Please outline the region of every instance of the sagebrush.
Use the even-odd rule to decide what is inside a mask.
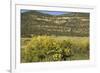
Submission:
[[[21,62],[25,63],[28,62],[45,62],[54,61],[58,61],[73,60],[89,59],[89,42],[88,40],[84,41],[79,41],[79,42],[71,40],[72,39],[62,40],[57,39],[59,38],[48,36],[35,36],[27,40],[25,40],[23,41],[25,45],[24,47],[21,47]],[[76,40],[78,40],[77,38]]]

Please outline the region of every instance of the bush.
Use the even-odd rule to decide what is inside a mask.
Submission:
[[[89,45],[88,41],[86,44],[86,42],[84,43],[78,42],[81,44],[77,44],[70,40],[63,40],[61,41],[49,36],[35,36],[31,38],[31,42],[30,40],[27,45],[23,48],[21,50],[21,62],[26,62],[24,63],[29,62],[39,62],[54,61],[60,61],[67,60],[71,60],[71,56],[74,56],[76,52],[77,53],[80,54],[84,53],[88,53],[87,52],[89,49]]]
[[[23,51],[22,54],[23,52],[22,57],[22,59],[25,59],[22,61],[29,62],[34,62],[49,61],[59,61],[64,60],[64,58],[63,60],[64,56],[69,57],[70,55],[70,48],[71,44],[69,42],[65,41],[65,40],[61,42],[62,41],[55,40],[55,39],[48,36],[36,36],[38,37],[33,37],[31,40],[22,51]]]

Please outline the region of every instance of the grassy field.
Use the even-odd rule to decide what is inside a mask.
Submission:
[[[57,37],[56,39],[58,39],[58,40],[68,40],[71,41],[71,43],[74,45],[74,49],[73,50],[77,52],[74,54],[74,56],[71,57],[71,60],[86,60],[86,59],[89,59],[89,47],[87,49],[86,46],[88,45],[89,46],[89,38],[88,37]],[[80,50],[83,49],[84,51],[87,51],[87,53],[82,53],[83,51]],[[75,46],[77,46],[76,48]],[[79,49],[79,50],[78,50]],[[79,52],[78,52],[79,51]]]
[[[31,62],[42,62],[57,61],[63,61],[72,60],[70,61],[75,60],[88,60],[89,58],[89,38],[87,37],[74,37],[58,36],[35,36],[31,38],[21,38],[21,61],[22,63]]]

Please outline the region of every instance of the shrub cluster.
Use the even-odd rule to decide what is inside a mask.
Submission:
[[[49,36],[35,36],[33,37],[32,37],[31,41],[29,41],[27,45],[23,48],[21,48],[21,62],[26,62],[24,63],[29,62],[39,62],[54,61],[59,61],[70,60],[71,58],[71,56],[75,55],[73,54],[79,51],[82,53],[84,52],[85,53],[87,52],[86,49],[83,48],[87,48],[88,50],[88,46],[87,44],[83,46],[82,47],[77,45],[70,40],[58,40]],[[76,48],[78,49],[75,49]]]

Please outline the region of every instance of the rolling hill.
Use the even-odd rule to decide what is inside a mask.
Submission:
[[[89,36],[89,13],[82,13],[70,12],[69,14],[55,15],[45,14],[38,11],[33,10],[33,12],[31,9],[30,11],[21,13],[21,36],[24,37],[28,37],[34,35],[48,35],[63,36]]]

